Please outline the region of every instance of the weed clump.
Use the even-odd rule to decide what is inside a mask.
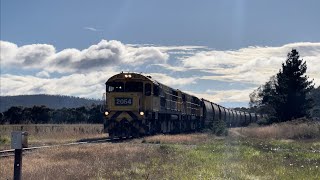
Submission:
[[[7,144],[5,143],[9,142],[8,138],[0,136],[0,144]]]
[[[169,154],[175,152],[175,147],[171,145],[170,145],[162,144],[164,145],[160,145],[159,150],[160,153],[163,154]]]
[[[228,134],[227,126],[225,122],[223,120],[219,119],[219,120],[213,122],[211,130],[213,134],[217,135],[218,136],[227,136]]]

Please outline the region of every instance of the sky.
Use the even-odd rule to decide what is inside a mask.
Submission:
[[[276,0],[261,1],[245,0],[204,0],[200,1],[192,0],[163,0],[159,1],[141,0],[87,1],[71,0],[67,1],[59,0],[52,1],[34,0],[25,1],[7,0],[1,0],[0,51],[1,58],[0,95],[40,94],[59,94],[101,99],[105,89],[104,84],[109,77],[122,71],[129,72],[137,72],[150,75],[159,82],[228,107],[248,106],[249,94],[267,81],[278,72],[291,49],[297,49],[302,59],[306,60],[308,68],[307,74],[314,82],[316,86],[320,86],[320,21],[320,1],[314,0],[303,1],[289,0],[280,1]]]

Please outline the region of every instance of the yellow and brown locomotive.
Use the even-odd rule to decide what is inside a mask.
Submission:
[[[106,103],[104,128],[111,138],[116,137],[134,137],[142,135],[146,135],[160,133],[175,133],[199,130],[210,126],[215,120],[220,119],[224,120],[229,126],[243,126],[256,121],[260,117],[255,114],[251,114],[240,112],[225,108],[219,105],[203,99],[201,99],[183,92],[177,89],[174,89],[158,82],[151,77],[136,73],[122,73],[110,77],[106,83]]]
[[[108,132],[110,137],[125,137],[159,133],[177,132],[200,129],[202,126],[201,122],[203,115],[201,100],[198,98],[185,93],[177,89],[173,89],[158,82],[151,77],[136,73],[120,73],[110,78],[106,83],[106,109],[105,114],[106,118],[105,125],[105,131]]]

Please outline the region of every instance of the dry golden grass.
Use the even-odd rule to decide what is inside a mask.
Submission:
[[[298,142],[294,140],[287,142],[290,137],[298,138],[303,137],[319,137],[320,123],[301,122],[303,123],[283,123],[276,125],[261,127],[233,128],[229,131],[231,137],[219,138],[209,133],[184,134],[172,135],[159,135],[126,141],[122,143],[85,144],[77,146],[64,146],[35,150],[23,155],[23,179],[148,179],[319,179],[320,175],[318,170],[320,166],[319,142],[306,142],[302,140]],[[0,179],[12,179],[13,173],[13,157],[0,158]],[[58,134],[61,142],[68,141],[70,137],[82,137],[81,133],[72,133],[69,128],[71,135],[63,137],[62,135],[69,132],[52,133]],[[90,133],[83,136],[101,136],[101,134]],[[269,140],[274,138],[286,140]],[[240,136],[253,138],[237,138]],[[293,134],[287,133],[291,130]]]
[[[33,146],[45,145],[65,143],[69,142],[73,142],[78,140],[92,138],[102,138],[108,136],[103,133],[103,125],[97,124],[35,124],[31,125],[0,125],[0,135],[2,139],[6,139],[6,143],[0,143],[0,150],[6,149],[10,149],[10,135],[12,131],[27,131],[29,135],[28,136],[28,142],[30,147]]]
[[[143,142],[150,143],[161,143],[167,144],[165,143],[174,144],[172,143],[179,144],[198,144],[207,142],[215,136],[207,133],[194,133],[192,134],[186,134],[168,135],[158,135],[146,137],[143,140]]]
[[[290,151],[271,151],[263,149],[266,144],[261,146],[261,140],[247,139],[227,138],[217,140],[215,136],[199,134],[198,137],[208,138],[207,142],[200,144],[192,140],[195,143],[193,148],[186,148],[187,145],[182,145],[180,141],[185,142],[191,142],[189,138],[172,135],[167,135],[159,140],[176,139],[176,144],[158,144],[140,143],[133,141],[122,143],[113,143],[87,144],[79,146],[68,146],[49,148],[37,150],[23,156],[23,179],[55,179],[155,179],[320,179],[319,169],[320,157],[318,153],[310,151],[310,147],[314,147],[308,143],[294,144],[276,144],[277,147],[286,148]],[[5,179],[12,179],[13,173],[13,157],[7,158],[0,158],[0,180]],[[182,135],[185,136],[193,136],[194,134]],[[267,145],[271,147],[275,146],[271,144]]]
[[[9,136],[10,136],[11,132],[14,131],[26,131],[30,134],[34,135],[49,136],[53,133],[59,133],[64,132],[62,133],[77,134],[84,134],[101,133],[104,127],[100,124],[22,124],[20,125],[0,125],[0,135]]]
[[[23,155],[23,179],[70,179],[100,179],[103,177],[115,177],[122,179],[121,177],[128,177],[128,174],[121,174],[124,172],[130,170],[134,171],[136,167],[131,163],[144,163],[151,157],[160,157],[160,154],[151,147],[141,144],[129,144],[131,145],[120,143],[115,144],[109,143],[102,144],[94,144],[78,146],[66,147],[51,148],[39,150],[30,154]],[[0,179],[11,179],[13,175],[13,157],[8,158],[0,158]],[[134,177],[134,173],[133,175],[130,177]]]
[[[253,138],[258,138],[262,139],[266,138],[273,139],[315,139],[320,138],[320,122],[300,122],[294,121],[292,122],[288,122],[276,124],[268,125],[270,126],[256,127],[249,127],[233,128],[229,129],[229,135],[232,136],[248,137]]]

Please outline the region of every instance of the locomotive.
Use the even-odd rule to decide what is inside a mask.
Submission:
[[[229,109],[204,99],[200,99],[197,97],[162,84],[154,79],[150,76],[137,73],[125,73],[121,72],[108,79],[106,83],[105,106],[104,116],[105,114],[104,131],[112,138],[116,137],[120,138],[125,137],[137,137],[143,135],[150,135],[158,133],[178,133],[190,131],[197,131],[206,128],[210,128],[214,121],[221,119],[230,127],[241,126],[245,126],[252,122],[256,122],[262,116],[252,113],[242,112]]]

